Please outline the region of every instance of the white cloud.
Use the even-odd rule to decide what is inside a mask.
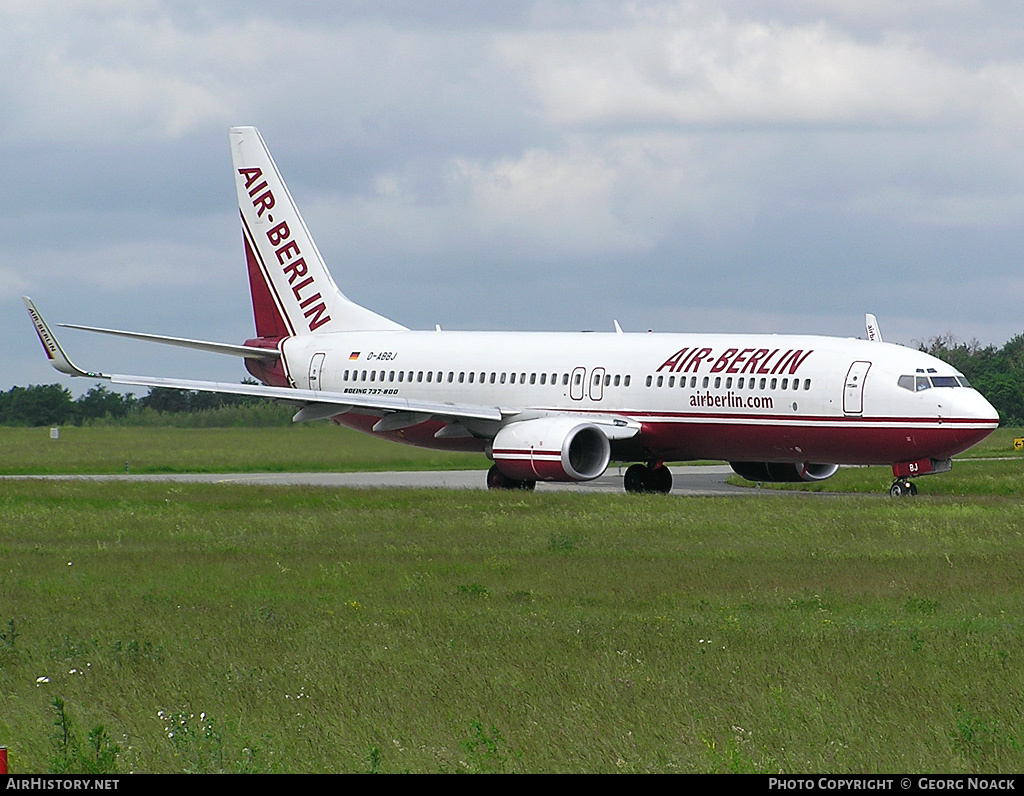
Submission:
[[[969,120],[979,112],[1003,116],[1009,106],[1018,119],[1024,110],[1013,77],[1020,65],[971,69],[925,49],[909,35],[889,32],[872,41],[860,40],[824,21],[791,25],[718,16],[690,21],[638,20],[614,29],[512,33],[502,35],[497,46],[504,57],[528,74],[548,117],[558,124],[583,125],[663,124],[712,126],[731,125],[779,126],[798,125],[871,127]]]

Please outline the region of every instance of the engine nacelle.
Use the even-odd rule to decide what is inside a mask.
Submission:
[[[823,464],[805,463],[801,464],[765,462],[729,462],[735,473],[750,481],[771,482],[807,482],[824,480],[834,475],[839,468],[838,464]]]
[[[529,481],[541,480],[556,481],[583,481],[595,479],[604,473],[610,461],[610,441],[599,427],[572,417],[561,416],[540,418],[510,423],[502,428],[494,438],[491,448],[493,460],[502,473],[513,479]]]

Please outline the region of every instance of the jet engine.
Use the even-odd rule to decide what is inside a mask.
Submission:
[[[491,447],[492,458],[500,471],[510,478],[526,481],[546,480],[551,481],[583,481],[595,479],[604,473],[610,461],[610,441],[598,426],[567,416],[554,416],[514,422],[503,427],[494,438]]]
[[[750,481],[771,482],[807,482],[824,480],[834,475],[839,468],[838,464],[823,464],[805,463],[801,464],[769,462],[729,462],[735,473]]]

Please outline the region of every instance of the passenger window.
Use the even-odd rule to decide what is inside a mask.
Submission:
[[[788,378],[784,378],[782,381],[781,385],[781,389],[783,390],[788,389]]]
[[[647,388],[652,386],[652,376],[647,376],[646,379],[646,384]]]
[[[630,387],[631,376],[627,374],[624,378],[624,386],[628,387],[629,385]]]

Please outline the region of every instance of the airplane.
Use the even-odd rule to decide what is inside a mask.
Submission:
[[[752,482],[819,481],[831,477],[841,465],[891,465],[893,497],[917,494],[913,477],[949,471],[953,456],[981,441],[999,425],[997,411],[955,368],[923,352],[883,342],[874,315],[866,316],[868,340],[809,335],[625,333],[616,321],[612,332],[413,331],[350,300],[336,285],[260,133],[253,127],[231,128],[230,140],[256,334],[240,345],[69,324],[61,326],[240,357],[259,385],[89,372],[73,364],[31,299],[24,302],[50,363],[61,373],[119,384],[257,396],[294,403],[296,423],[327,419],[375,436],[422,447],[484,453],[493,463],[485,479],[490,489],[533,489],[537,481],[590,481],[603,475],[612,461],[632,463],[623,474],[626,492],[668,493],[673,485],[667,462],[707,459],[728,461],[736,473]]]

